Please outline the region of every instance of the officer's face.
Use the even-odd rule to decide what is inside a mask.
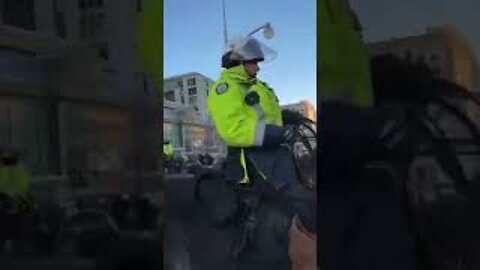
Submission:
[[[258,65],[258,61],[254,60],[252,61],[248,61],[244,63],[244,66],[246,71],[249,76],[254,77],[255,77],[257,73],[260,69]]]

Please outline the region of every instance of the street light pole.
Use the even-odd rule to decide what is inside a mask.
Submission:
[[[271,39],[274,35],[274,31],[270,23],[266,23],[266,24],[260,26],[256,28],[252,31],[247,34],[247,36],[251,36],[260,30],[264,29],[263,30],[263,34],[266,39]]]
[[[223,19],[224,41],[224,45],[227,46],[228,39],[227,32],[226,15],[225,4],[225,0],[222,0],[222,9]]]

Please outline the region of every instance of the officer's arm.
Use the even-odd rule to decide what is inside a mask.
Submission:
[[[258,116],[254,109],[245,103],[243,91],[239,86],[232,84],[221,83],[217,85],[214,85],[210,91],[208,98],[208,106],[209,112],[215,124],[217,130],[219,134],[229,146],[243,147],[258,146],[262,146],[265,132],[265,123],[258,120]]]

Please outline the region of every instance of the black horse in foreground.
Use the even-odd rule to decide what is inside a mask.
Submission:
[[[479,187],[480,171],[478,165],[480,158],[480,102],[474,94],[458,84],[442,79],[422,63],[411,63],[397,58],[391,55],[385,55],[373,59],[372,64],[374,89],[376,89],[377,107],[391,111],[387,126],[378,141],[387,148],[388,153],[383,160],[389,163],[401,189],[405,192],[410,219],[410,225],[417,242],[417,254],[420,269],[478,269],[480,265],[480,221],[475,213],[480,210],[479,195]]]

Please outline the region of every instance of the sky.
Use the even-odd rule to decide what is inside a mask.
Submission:
[[[475,51],[477,60],[480,59],[480,31],[477,29],[480,24],[480,0],[374,0],[350,0],[351,4],[357,12],[362,24],[364,28],[364,32],[366,40],[376,41],[395,37],[399,37],[424,33],[427,27],[449,24],[454,25],[470,43],[470,44]]]
[[[226,6],[227,28],[229,37],[244,35],[259,26],[267,22],[271,23],[275,31],[275,37],[267,41],[260,32],[254,35],[262,42],[277,52],[277,57],[271,62],[260,64],[260,71],[257,76],[266,82],[274,89],[282,105],[307,99],[316,107],[316,0],[225,0]],[[214,80],[218,78],[221,71],[220,61],[224,46],[222,10],[222,0],[164,0],[164,78],[190,72],[198,72]]]

